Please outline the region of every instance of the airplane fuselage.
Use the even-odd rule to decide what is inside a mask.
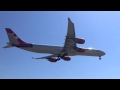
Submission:
[[[37,58],[33,58],[36,59],[47,59],[51,62],[55,62],[61,59],[65,60],[66,61],[70,61],[71,58],[67,56],[74,56],[78,55],[89,56],[98,56],[100,61],[101,57],[102,56],[106,54],[102,51],[97,49],[89,48],[87,48],[77,47],[77,44],[83,44],[85,43],[85,39],[81,38],[77,38],[75,34],[75,31],[74,24],[70,19],[69,17],[68,19],[68,28],[66,36],[64,43],[64,45],[62,46],[45,45],[41,45],[30,43],[28,43],[19,38],[10,28],[5,28],[9,39],[9,42],[6,44],[9,44],[3,47],[5,48],[16,47],[24,50],[32,52],[40,53],[53,54],[48,56]],[[55,58],[56,57],[58,58]]]
[[[33,52],[39,53],[54,54],[59,54],[63,48],[64,47],[59,46],[45,45],[30,44],[29,46],[18,46],[14,45],[17,47],[21,49]],[[105,53],[103,51],[95,49],[85,48],[84,47],[85,51],[86,52],[77,52],[76,50],[72,49],[71,48],[68,52],[68,56],[82,55],[87,56],[103,56]]]

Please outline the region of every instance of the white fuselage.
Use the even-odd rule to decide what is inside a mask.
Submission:
[[[31,44],[34,46],[32,47],[20,47],[18,48],[22,49],[33,52],[40,53],[53,54],[59,54],[63,48],[64,47],[58,46],[44,45]],[[78,52],[73,49],[68,51],[68,56],[82,55],[87,56],[102,56],[106,54],[103,52],[103,51],[95,49],[84,48],[85,50],[85,52]]]

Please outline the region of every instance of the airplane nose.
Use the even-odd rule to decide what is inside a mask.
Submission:
[[[101,56],[104,56],[106,53],[103,51],[99,50],[99,51],[101,54]]]
[[[103,55],[107,54],[106,53],[102,51]]]

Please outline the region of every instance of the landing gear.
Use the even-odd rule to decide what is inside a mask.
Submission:
[[[101,60],[101,56],[99,56],[99,60]]]
[[[61,55],[61,59],[62,58],[68,55],[67,53],[63,53],[65,54]]]
[[[60,55],[62,54],[58,55],[58,58],[55,60],[59,60],[62,59],[69,54],[65,53],[64,54]]]
[[[60,60],[60,58],[59,56],[56,60],[58,60],[56,61]]]

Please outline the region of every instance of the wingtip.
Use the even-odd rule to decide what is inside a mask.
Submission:
[[[73,23],[69,17],[68,18],[68,22],[69,22]]]
[[[69,20],[70,20],[69,16],[68,19]]]
[[[68,16],[68,21],[72,22],[70,18]]]

